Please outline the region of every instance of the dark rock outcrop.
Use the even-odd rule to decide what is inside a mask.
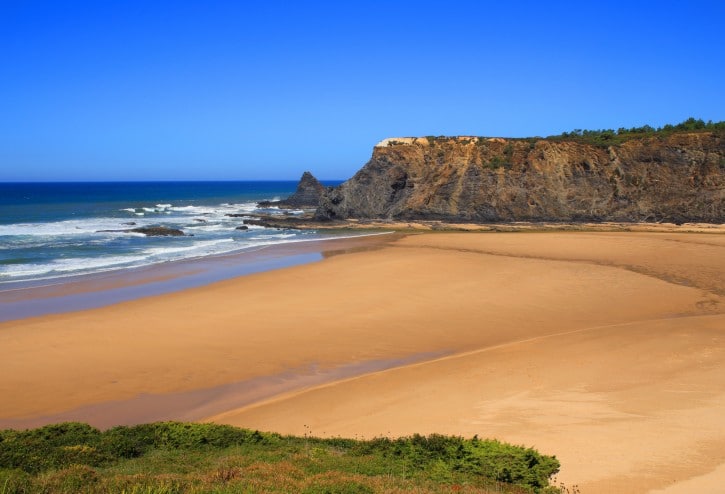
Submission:
[[[245,225],[249,225],[260,226],[267,228],[285,228],[290,223],[295,223],[296,219],[294,218],[282,218],[274,217],[267,215],[265,215],[259,218],[247,219],[244,220]],[[303,223],[300,220],[299,223]]]
[[[129,231],[136,233],[140,233],[144,234],[148,236],[185,236],[184,232],[178,229],[161,226],[152,226],[148,227],[141,227],[132,229]]]
[[[725,143],[721,132],[692,132],[635,139],[607,147],[562,140],[481,138],[477,137],[387,139],[376,146],[371,159],[353,178],[324,194],[315,215],[316,220],[344,219],[435,220],[463,222],[558,221],[564,222],[595,221],[633,222],[638,221],[696,222],[725,223]]]
[[[316,208],[319,206],[321,197],[327,190],[310,172],[306,171],[303,174],[294,193],[286,199],[279,201],[265,201],[258,204],[259,207],[267,207],[274,206],[286,209],[299,208]]]

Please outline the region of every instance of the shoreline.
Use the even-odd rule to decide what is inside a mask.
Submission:
[[[612,486],[639,493],[706,476],[708,482],[722,481],[717,465],[725,463],[725,433],[718,420],[725,412],[725,235],[654,232],[435,233],[416,235],[393,235],[329,244],[320,261],[246,275],[188,289],[82,311],[0,322],[0,389],[11,398],[0,412],[0,424],[82,419],[94,413],[98,426],[148,420],[209,420],[280,433],[304,433],[304,423],[321,435],[362,436],[440,433],[486,437],[529,445],[563,460],[559,479],[588,493],[606,492]]]
[[[393,239],[396,232],[354,233],[348,236],[337,236],[324,239],[305,240],[269,245],[228,253],[154,264],[132,268],[111,270],[102,272],[29,281],[7,282],[0,285],[0,322],[24,319],[30,317],[92,309],[141,298],[166,294],[251,274],[320,261],[331,252],[369,247],[373,248]]]
[[[317,230],[321,231],[341,229],[348,230],[393,230],[399,232],[442,232],[446,233],[457,232],[603,232],[702,233],[725,234],[725,223],[684,223],[680,224],[661,222],[618,222],[614,221],[584,222],[529,221],[488,223],[470,222],[459,222],[447,220],[435,220],[413,219],[406,220],[377,218],[316,221],[311,215],[283,218],[270,215],[260,215],[255,224],[272,228],[287,228],[303,230]]]

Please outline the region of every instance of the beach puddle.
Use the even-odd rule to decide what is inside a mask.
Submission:
[[[330,369],[322,369],[316,363],[304,369],[294,369],[281,373],[213,387],[183,392],[163,394],[143,394],[131,399],[94,404],[51,415],[18,419],[0,419],[0,429],[22,429],[38,427],[49,424],[72,421],[84,422],[102,429],[120,425],[131,425],[161,421],[196,421],[266,400],[285,393],[307,389],[329,383],[441,357],[451,352],[427,352],[393,359],[378,359],[347,364]]]

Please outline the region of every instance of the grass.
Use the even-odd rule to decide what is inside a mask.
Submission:
[[[65,423],[24,431],[0,430],[0,494],[31,493],[134,493],[140,494],[293,492],[354,494],[384,492],[413,492],[424,493],[447,492],[495,493],[561,492],[561,488],[550,485],[551,479],[560,467],[555,457],[542,455],[535,450],[494,441],[438,435],[366,440],[286,436],[212,424],[165,422],[100,431],[85,424]]]

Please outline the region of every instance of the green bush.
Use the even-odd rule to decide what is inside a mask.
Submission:
[[[42,485],[45,490],[54,493],[62,493],[75,494],[81,492],[93,492],[93,486],[98,482],[99,478],[98,473],[92,468],[88,466],[75,464],[63,469],[49,473],[43,480]]]
[[[82,464],[96,466],[101,465],[113,459],[98,447],[101,441],[101,431],[85,424],[75,423],[62,423],[64,424],[51,425],[32,430],[18,431],[5,430],[0,432],[0,468],[14,469],[18,468],[30,473],[36,473],[50,469],[57,469],[66,467],[73,464]]]
[[[449,472],[462,472],[471,473],[503,482],[538,488],[548,485],[548,479],[559,471],[560,463],[555,457],[545,456],[532,449],[511,445],[494,440],[465,439],[461,437],[434,434],[427,436],[416,435],[410,437],[393,440],[382,438],[361,442],[353,448],[353,452],[358,455],[378,454],[405,462],[409,471],[418,469],[430,471],[439,477],[446,475],[445,465]]]
[[[66,423],[47,426],[32,430],[21,431],[5,430],[0,432],[0,468],[12,469],[19,468],[30,473],[36,473],[51,469],[59,469],[75,464],[99,466],[121,459],[141,456],[151,449],[194,449],[206,447],[219,449],[242,444],[269,444],[279,436],[222,425],[168,422],[127,427],[123,426],[113,428],[103,432],[85,424],[75,423]]]
[[[158,424],[150,424],[154,428],[155,438],[154,446],[186,449],[207,446],[222,448],[249,443],[263,443],[266,439],[264,435],[257,431],[252,431],[224,425],[167,422]]]
[[[200,459],[208,464],[209,458],[249,457],[253,461],[270,464],[281,461],[292,462],[308,476],[333,471],[370,475],[391,475],[447,483],[464,479],[477,482],[490,479],[538,491],[547,486],[550,478],[560,469],[556,457],[542,455],[533,449],[510,445],[493,440],[483,440],[433,434],[428,436],[416,435],[397,439],[381,438],[366,441],[340,438],[285,437],[223,425],[165,422],[127,427],[116,427],[103,432],[86,425],[74,423],[60,424],[27,431],[0,431],[0,490],[0,494],[23,491],[31,484],[53,492],[73,492],[97,482],[101,471],[120,462],[132,465],[144,464],[143,473],[149,468],[163,476],[158,480],[136,478],[122,488],[161,487],[168,493],[183,489],[181,482],[164,475],[179,471],[167,465],[184,462],[183,472],[194,472]],[[368,486],[342,478],[334,482],[319,480],[309,485],[306,492],[368,492]],[[117,482],[105,476],[103,482]]]
[[[144,424],[130,427],[122,426],[110,429],[103,434],[101,444],[105,450],[117,457],[128,458],[140,456],[150,449],[166,448],[177,449],[194,449],[202,447],[221,448],[245,444],[267,444],[275,440],[279,436],[224,425],[170,422]]]
[[[32,479],[28,473],[19,469],[13,469],[11,470],[0,470],[0,494],[25,494],[30,492],[29,487]]]
[[[511,163],[503,157],[497,155],[492,157],[488,163],[488,167],[492,169],[497,169],[502,167],[507,168],[511,168]]]

